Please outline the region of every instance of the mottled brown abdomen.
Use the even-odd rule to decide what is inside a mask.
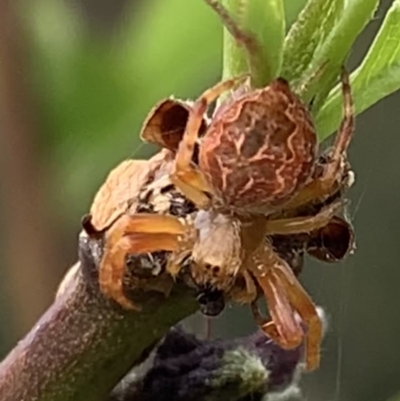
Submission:
[[[221,112],[217,112],[209,127],[200,147],[200,168],[213,188],[218,199],[224,207],[233,208],[240,212],[263,212],[290,199],[304,184],[311,174],[316,154],[316,136],[309,112],[300,101],[290,90],[289,86],[284,80],[278,79],[266,88],[247,93],[233,101],[229,106],[225,105]]]

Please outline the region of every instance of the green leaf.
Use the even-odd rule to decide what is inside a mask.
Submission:
[[[392,5],[387,14],[381,28],[361,65],[351,76],[351,85],[355,104],[356,114],[359,114],[385,97],[400,89],[400,43],[398,37],[400,30],[400,0],[395,0]],[[316,121],[318,131],[321,138],[325,138],[330,134],[338,127],[341,117],[341,112],[342,98],[340,84],[335,89],[331,91],[327,100],[317,116]]]
[[[294,23],[307,2],[307,0],[299,0],[295,1],[291,0],[284,0],[284,6],[286,22],[286,30],[290,29],[293,24]]]
[[[282,72],[282,76],[289,81],[292,82],[300,79],[309,66],[317,49],[321,46],[337,22],[343,11],[343,0],[309,0],[292,26],[285,39]]]
[[[355,41],[366,25],[372,18],[380,0],[349,0],[339,20],[330,33],[323,44],[316,51],[311,64],[308,70],[304,75],[299,85],[295,89],[303,99],[307,102],[317,95],[312,110],[317,111],[323,103],[333,86],[338,77],[340,68],[343,64]]]
[[[252,85],[255,87],[262,87],[269,83],[273,78],[277,77],[280,73],[285,32],[285,17],[283,4],[282,0],[225,0],[224,4],[229,13],[244,32],[249,33],[255,37],[260,47],[259,52],[250,57],[225,28],[224,37],[223,79],[240,75],[248,71],[250,66]]]

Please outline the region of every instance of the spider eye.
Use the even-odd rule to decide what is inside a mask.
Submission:
[[[213,275],[218,275],[220,273],[221,269],[221,267],[217,265],[213,265],[209,263],[205,263],[207,264],[204,264],[204,268],[208,271],[212,272]]]

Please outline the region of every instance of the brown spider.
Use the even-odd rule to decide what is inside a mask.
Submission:
[[[346,152],[353,130],[353,117],[352,102],[347,72],[343,68],[341,76],[344,101],[344,116],[332,148],[326,155],[326,162],[318,175],[314,173],[318,164],[317,141],[314,127],[309,111],[290,89],[287,81],[278,78],[262,89],[252,90],[246,89],[244,76],[222,82],[207,90],[191,106],[181,103],[181,109],[189,115],[182,128],[185,134],[170,132],[168,136],[156,137],[149,134],[151,126],[158,126],[157,115],[159,108],[174,106],[174,101],[163,102],[151,113],[144,126],[144,137],[169,148],[171,153],[176,150],[175,158],[163,170],[163,174],[191,201],[196,205],[197,211],[179,219],[167,214],[125,213],[119,207],[116,213],[108,211],[107,226],[105,237],[105,248],[99,271],[100,287],[105,294],[127,308],[138,308],[124,296],[122,285],[126,255],[166,251],[170,252],[166,269],[173,277],[179,273],[184,260],[189,256],[191,261],[190,271],[193,279],[199,286],[208,286],[222,291],[237,302],[251,303],[259,325],[270,337],[284,348],[298,347],[305,338],[307,368],[311,370],[318,367],[322,328],[315,306],[282,256],[275,252],[271,240],[274,235],[291,236],[304,233],[317,232],[330,224],[341,207],[341,198],[325,204],[326,200],[346,186]],[[216,111],[208,125],[204,118],[208,106],[225,92],[238,88]],[[264,293],[272,321],[261,319],[254,305],[259,289]],[[299,215],[298,209],[308,209],[315,203],[324,204],[315,214]],[[229,20],[230,27],[235,24]]]

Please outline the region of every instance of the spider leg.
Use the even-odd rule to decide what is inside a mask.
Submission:
[[[304,334],[302,329],[299,323],[294,316],[293,310],[287,298],[283,288],[272,276],[257,277],[258,283],[262,289],[271,318],[271,321],[262,316],[255,300],[251,304],[252,312],[256,322],[261,329],[276,343],[285,349],[291,349],[295,348],[301,344]]]
[[[341,79],[343,99],[343,117],[337,134],[334,141],[332,159],[333,159],[332,168],[340,169],[341,158],[346,152],[350,143],[354,129],[355,122],[354,121],[354,107],[349,79],[349,75],[345,67],[342,67],[341,74]]]
[[[308,233],[318,229],[320,229],[328,225],[334,216],[341,208],[341,201],[337,201],[325,207],[315,215],[285,218],[280,218],[267,220],[266,225],[266,233],[273,235],[288,235],[293,234]]]
[[[126,298],[123,289],[123,280],[125,272],[126,258],[127,254],[136,254],[149,253],[157,251],[168,251],[175,252],[187,245],[184,240],[186,227],[179,220],[171,216],[164,216],[148,214],[138,214],[132,216],[124,215],[119,219],[115,223],[107,232],[105,239],[105,243],[104,254],[99,267],[99,285],[101,290],[105,295],[114,300],[122,306],[128,309],[140,310],[139,306],[134,304]]]
[[[177,152],[174,167],[171,176],[171,181],[192,201],[200,208],[206,208],[209,204],[209,199],[205,193],[212,193],[212,190],[201,172],[195,169],[192,164],[192,159],[200,128],[203,121],[203,117],[207,110],[209,104],[219,97],[223,93],[233,88],[245,80],[248,76],[242,76],[218,83],[213,87],[207,90],[198,98],[189,112],[189,116],[184,135]]]
[[[188,166],[185,171],[181,170],[177,170],[173,172],[170,178],[172,183],[184,194],[186,198],[193,202],[199,209],[208,209],[210,202],[210,198],[205,194],[212,192],[210,188],[206,182],[204,176],[200,171],[196,170],[191,166]]]
[[[257,323],[265,333],[284,349],[291,349],[300,345],[304,337],[304,333],[300,324],[296,319],[285,288],[274,273],[275,268],[275,264],[286,263],[274,253],[271,247],[266,244],[256,252],[256,255],[249,267],[264,295],[272,321],[269,321],[261,316],[255,303],[252,303],[252,311]]]
[[[229,296],[230,294],[231,299],[240,304],[247,304],[252,303],[256,300],[257,296],[257,288],[255,284],[254,279],[247,270],[244,270],[242,274],[244,281],[244,285],[239,288],[235,285],[230,292]]]
[[[335,192],[341,184],[344,171],[346,167],[346,153],[354,131],[354,109],[348,73],[343,66],[341,73],[341,78],[343,98],[343,118],[340,126],[334,141],[333,147],[328,155],[329,161],[322,176],[315,179],[308,184],[295,196],[285,205],[285,209],[294,208],[304,205],[317,198],[323,198]]]
[[[307,327],[307,330],[305,338],[306,354],[306,362],[307,370],[314,370],[319,366],[320,356],[320,346],[322,339],[323,330],[321,321],[314,304],[289,267],[283,260],[282,263],[274,265],[274,274],[284,289],[291,305],[297,312]]]

